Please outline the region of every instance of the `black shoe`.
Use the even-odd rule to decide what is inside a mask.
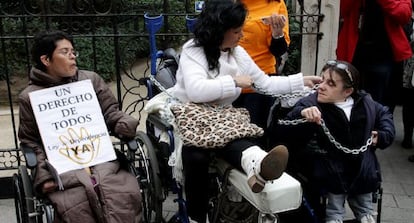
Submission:
[[[414,162],[414,155],[410,155],[408,158],[409,163],[410,162]]]

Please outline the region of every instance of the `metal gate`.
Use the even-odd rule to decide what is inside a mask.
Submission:
[[[81,53],[77,65],[83,69],[94,70],[106,79],[116,83],[116,94],[121,107],[142,121],[142,112],[146,95],[137,80],[144,75],[144,71],[135,69],[136,61],[147,61],[149,54],[148,34],[145,28],[143,16],[145,12],[155,15],[162,13],[165,17],[164,28],[157,34],[158,48],[173,47],[178,47],[191,35],[185,25],[185,16],[189,15],[194,16],[193,1],[183,0],[170,1],[166,0],[139,1],[131,0],[103,0],[99,1],[85,0],[20,0],[18,1],[0,1],[0,149],[0,176],[9,176],[8,171],[16,169],[22,160],[21,154],[18,150],[17,128],[18,124],[17,105],[17,95],[27,81],[27,74],[30,69],[30,44],[34,34],[41,30],[50,30],[57,29],[65,31],[73,35],[76,48]],[[295,1],[287,0],[286,3],[291,10],[290,14],[292,43],[290,47],[291,57],[289,61],[294,69],[300,70],[301,56],[304,36],[311,36],[314,40],[312,44],[317,48],[322,35],[319,28],[323,17],[321,13],[321,0],[311,4],[312,10],[308,10],[302,1]],[[133,100],[125,100],[132,96]],[[315,57],[314,64],[318,63]],[[170,11],[173,7],[174,13]]]

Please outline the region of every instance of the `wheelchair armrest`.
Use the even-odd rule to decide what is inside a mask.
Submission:
[[[22,144],[21,143],[20,148],[24,156],[26,161],[26,165],[29,169],[33,169],[37,166],[37,162],[36,155],[31,147],[28,146],[24,144]]]
[[[127,140],[126,144],[128,148],[128,150],[132,151],[133,152],[137,151],[137,150],[139,146],[136,138],[133,139],[128,141]]]
[[[147,121],[153,124],[154,126],[162,131],[171,131],[173,130],[173,126],[166,121],[160,117],[154,114],[148,114]]]

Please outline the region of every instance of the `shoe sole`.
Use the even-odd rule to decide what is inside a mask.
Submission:
[[[261,167],[260,176],[265,180],[274,180],[280,177],[283,173],[285,171],[288,159],[288,151],[286,147],[282,145],[279,145],[272,149],[261,162]],[[257,193],[261,192],[264,188],[266,182],[253,175],[248,180],[248,184],[252,191],[252,192]]]
[[[261,167],[260,176],[265,180],[274,180],[278,178],[282,175],[286,168],[288,160],[289,155],[288,150],[286,146],[280,145],[278,145],[269,152],[266,157],[262,160]]]

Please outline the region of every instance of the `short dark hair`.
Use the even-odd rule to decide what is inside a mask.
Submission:
[[[322,72],[328,70],[330,76],[332,76],[332,72],[335,71],[342,79],[344,84],[344,88],[355,88],[354,92],[355,92],[359,89],[360,79],[359,71],[350,63],[345,61],[339,60],[331,60],[322,68]],[[343,65],[347,68],[346,69],[342,69],[342,68],[343,67],[338,65]],[[330,62],[335,62],[332,64],[328,63]]]
[[[219,67],[218,60],[220,56],[220,47],[224,39],[224,33],[230,29],[241,27],[244,23],[247,14],[247,10],[243,4],[238,0],[207,0],[196,22],[194,32],[194,38],[196,45],[203,48],[208,62],[209,70],[213,70]]]
[[[32,61],[34,62],[34,66],[38,69],[43,70],[41,71],[46,71],[46,69],[45,65],[41,62],[40,57],[44,55],[51,59],[54,51],[56,48],[56,43],[57,41],[65,39],[71,42],[72,45],[74,45],[72,36],[62,31],[43,31],[34,36],[33,44],[31,50]]]

